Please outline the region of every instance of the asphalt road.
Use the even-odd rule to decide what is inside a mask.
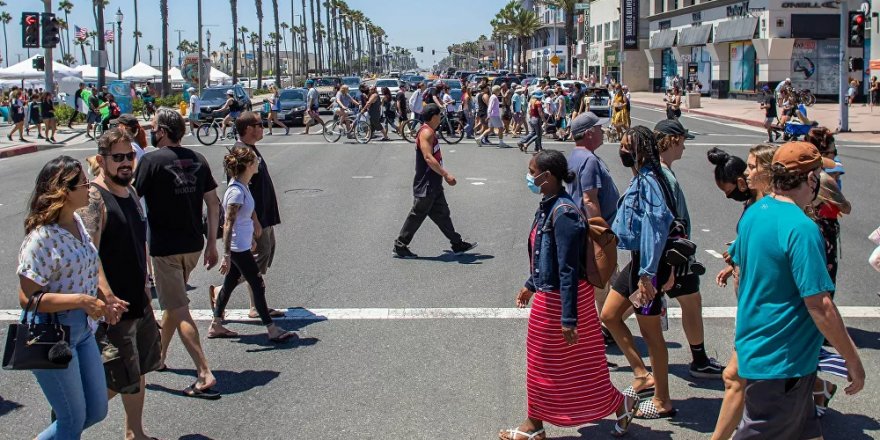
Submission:
[[[426,221],[410,247],[423,258],[403,261],[390,258],[391,246],[411,205],[413,146],[402,141],[326,144],[320,135],[266,137],[260,145],[278,191],[283,223],[276,230],[279,246],[273,268],[266,278],[270,305],[277,308],[337,309],[330,320],[283,321],[282,326],[299,331],[299,341],[278,346],[268,344],[255,323],[234,323],[230,326],[246,336],[236,340],[206,340],[205,349],[225,397],[215,403],[181,397],[178,391],[192,382],[193,368],[178,339],[172,345],[168,373],[150,373],[145,418],[149,434],[162,438],[205,439],[404,438],[494,438],[498,429],[517,426],[525,412],[525,319],[492,317],[485,308],[510,308],[527,272],[526,236],[538,198],[527,190],[523,177],[530,157],[516,150],[477,146],[472,142],[442,146],[446,166],[460,182],[447,190],[453,221],[465,239],[479,241],[477,252],[456,259],[448,251],[449,245],[434,225]],[[877,226],[880,213],[872,191],[880,186],[880,145],[839,145],[845,167],[844,190],[855,211],[841,222],[843,247],[837,301],[840,306],[870,306],[868,317],[846,319],[870,374],[865,391],[854,398],[838,392],[823,422],[827,439],[880,438],[878,414],[871,404],[880,397],[875,371],[880,364],[877,316],[878,274],[865,263],[873,247],[865,236]],[[741,208],[717,190],[704,152],[715,145],[742,156],[766,135],[751,128],[686,116],[681,121],[698,136],[688,143],[684,158],[674,166],[690,206],[695,241],[709,274],[717,273],[724,263],[706,251],[721,251],[732,237]],[[631,430],[631,439],[706,439],[714,427],[723,388],[720,381],[691,379],[686,371],[690,357],[679,319],[671,319],[669,333],[672,395],[680,415],[668,421],[636,421]],[[0,310],[16,308],[14,267],[22,235],[22,221],[33,180],[42,164],[61,153],[81,158],[93,153],[94,143],[68,143],[67,147],[0,160],[3,188],[0,199],[0,267],[6,267],[0,278],[10,288],[0,298]],[[0,382],[0,438],[32,438],[48,421],[48,407],[30,373],[3,371]],[[715,287],[706,276],[701,287],[705,304],[723,317],[705,318],[708,352],[725,364],[732,350],[733,321],[727,308],[735,305],[732,290]],[[370,315],[370,308],[478,308],[478,318],[408,319]],[[85,438],[108,439],[122,437],[122,404],[114,400],[107,420],[87,432]],[[221,282],[219,273],[197,269],[192,280],[192,309],[208,310],[207,284]],[[611,419],[578,429],[549,428],[550,437],[570,439],[605,436],[613,424]],[[621,189],[628,183],[627,171],[618,165],[614,144],[599,148]],[[220,175],[223,147],[193,147],[207,156],[215,175]],[[634,123],[652,124],[665,115],[651,109],[633,108]],[[619,388],[627,386],[632,374],[624,369],[611,374]],[[232,309],[248,307],[242,288],[229,302]],[[545,142],[545,147],[571,150],[572,143]],[[609,360],[626,364],[619,352],[611,349]],[[198,321],[204,339],[208,321]],[[186,137],[183,144],[197,144],[194,138]]]

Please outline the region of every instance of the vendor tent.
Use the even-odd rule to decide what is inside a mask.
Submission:
[[[0,79],[9,80],[43,80],[45,73],[42,71],[38,71],[32,67],[35,56],[4,69],[0,69]],[[52,66],[54,77],[57,80],[68,77],[82,78],[82,74],[78,71],[74,69],[59,63],[53,61]]]
[[[142,62],[139,62],[127,70],[122,73],[123,79],[135,81],[149,81],[161,79],[162,75],[162,72]]]
[[[211,67],[210,76],[210,80],[219,82],[223,83],[227,81],[232,79],[232,77],[213,67]]]
[[[171,67],[168,72],[170,80],[173,83],[182,83],[184,82],[184,78],[182,77],[182,73],[180,69],[176,67]]]
[[[88,65],[80,65],[74,69],[82,73],[82,79],[85,81],[97,81],[98,72],[98,68],[94,66]],[[105,77],[109,80],[116,79],[117,75],[109,70],[105,68]]]

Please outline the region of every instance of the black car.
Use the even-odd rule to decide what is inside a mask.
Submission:
[[[407,81],[409,88],[414,90],[419,84],[424,82],[425,78],[421,76],[415,76],[415,75],[408,78],[407,77]]]
[[[303,125],[304,121],[304,116],[306,109],[306,104],[305,100],[307,93],[307,89],[286,89],[281,91],[279,96],[281,103],[281,113],[280,118],[286,126]]]
[[[200,97],[200,110],[199,119],[205,121],[210,121],[215,117],[221,117],[229,112],[215,115],[211,113],[223,107],[227,99],[227,91],[232,89],[234,99],[236,100],[243,111],[252,111],[252,106],[250,97],[240,84],[236,84],[229,86],[222,86],[206,88]]]

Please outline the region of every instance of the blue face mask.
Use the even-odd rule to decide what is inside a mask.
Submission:
[[[529,190],[535,194],[539,194],[540,192],[540,186],[536,184],[535,183],[535,177],[531,175],[531,174],[527,172],[525,179]]]

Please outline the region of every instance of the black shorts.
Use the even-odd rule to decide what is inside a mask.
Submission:
[[[154,317],[152,307],[147,307],[143,318],[129,319],[124,320],[115,325],[100,325],[96,334],[96,338],[103,355],[106,381],[109,389],[122,394],[136,394],[139,390],[140,376],[160,368],[160,361],[161,349],[159,327]]]
[[[638,264],[639,254],[633,251],[633,259],[620,272],[620,274],[612,284],[612,289],[629,301],[629,296],[638,290],[639,269]],[[638,308],[634,308],[636,314],[646,316],[658,316],[661,314],[662,304],[661,299],[663,295],[658,288],[657,294],[653,300],[643,307]],[[661,286],[668,278],[670,270],[668,265],[661,263],[658,272],[658,281],[657,285]]]
[[[762,380],[747,380],[745,391],[745,405],[742,419],[733,438],[735,440],[758,438],[772,438],[797,440],[818,438],[822,436],[821,426],[815,410],[813,398],[813,389],[816,378],[816,372],[799,378]]]
[[[672,289],[666,292],[669,298],[675,298],[696,293],[700,291],[700,279],[698,275],[691,273],[682,276],[678,276],[675,278],[675,282]]]

